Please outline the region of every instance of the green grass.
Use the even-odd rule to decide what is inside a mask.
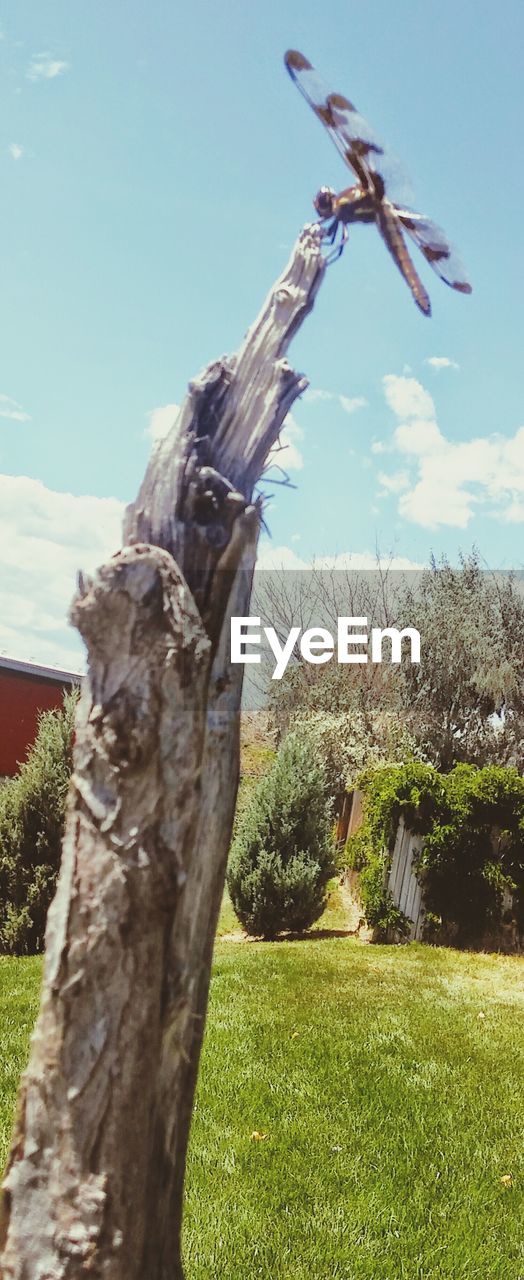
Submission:
[[[14,1108],[20,1075],[26,1064],[29,1050],[29,1038],[37,1015],[42,967],[41,957],[17,959],[0,957],[0,1168],[4,1167],[9,1149]]]
[[[524,1275],[522,1218],[524,1081],[523,960],[427,948],[365,946],[349,938],[312,938],[299,942],[261,943],[217,942],[208,1025],[188,1165],[185,1247],[187,1280],[465,1280],[517,1280]],[[2,1147],[6,1153],[19,1072],[25,1061],[38,995],[40,960],[0,960]],[[321,927],[336,928],[343,913],[335,892]],[[514,1185],[506,1188],[500,1180],[511,1173]]]
[[[413,946],[401,948],[367,947],[349,939],[262,944],[217,943],[209,1018],[188,1167],[185,1248],[188,1279],[368,1280],[515,1280],[524,1275],[522,1218],[524,1079],[522,961]],[[500,1178],[510,1172],[514,1185],[506,1189]],[[262,1141],[250,1137],[255,1131],[267,1135]]]

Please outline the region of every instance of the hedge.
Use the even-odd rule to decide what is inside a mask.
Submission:
[[[364,794],[363,824],[347,841],[345,863],[359,870],[362,901],[368,921],[384,934],[391,926],[405,932],[410,925],[394,905],[386,886],[399,821],[402,816],[407,828],[425,838],[414,868],[422,886],[426,917],[426,937],[437,936],[444,926],[451,926],[461,942],[473,941],[487,929],[502,922],[505,890],[513,897],[511,915],[520,931],[524,930],[524,779],[512,767],[492,766],[481,768],[461,763],[444,776],[430,765],[413,762],[363,771],[356,784]]]

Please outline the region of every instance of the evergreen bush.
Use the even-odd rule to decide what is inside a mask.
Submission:
[[[326,885],[333,871],[330,803],[326,800],[324,771],[309,741],[291,733],[283,743],[271,769],[258,783],[242,816],[231,851],[227,880],[233,907],[244,928],[251,935],[273,938],[283,931],[300,931],[309,927],[324,911],[326,900]]]
[[[72,741],[78,690],[64,695],[64,708],[40,714],[37,736],[26,760],[15,777],[6,781],[0,788],[0,952],[15,955],[33,954],[43,949],[47,911],[54,893],[60,862],[66,799],[72,768]]]

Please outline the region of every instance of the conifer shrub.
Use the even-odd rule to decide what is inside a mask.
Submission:
[[[292,734],[285,739],[271,768],[254,789],[242,816],[231,851],[227,880],[232,903],[238,919],[250,935],[272,938],[285,931],[303,931],[321,916],[326,904],[326,885],[334,870],[332,858],[331,807],[327,799],[324,771],[309,741]]]
[[[17,775],[0,786],[0,952],[15,955],[34,954],[43,949],[47,911],[54,893],[60,863],[66,799],[72,768],[72,739],[78,690],[65,695],[63,708],[40,714],[36,739]]]

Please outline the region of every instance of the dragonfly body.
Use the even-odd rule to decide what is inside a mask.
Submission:
[[[316,194],[314,204],[321,220],[326,222],[326,237],[333,246],[340,231],[339,246],[333,250],[332,257],[340,256],[348,237],[347,227],[355,222],[375,223],[392,257],[411,291],[413,298],[424,314],[431,314],[430,300],[407,249],[404,231],[413,239],[430,265],[443,281],[460,292],[470,293],[471,289],[458,258],[441,229],[424,216],[403,207],[390,198],[388,171],[389,159],[386,151],[364,119],[344,95],[327,92],[310,63],[297,51],[289,51],[284,58],[290,75],[328,132],[346,164],[353,170],[358,182],[337,194],[332,188],[324,187]]]
[[[373,194],[359,186],[353,186],[337,194],[329,188],[324,188],[318,193],[314,203],[317,210],[322,217],[322,207],[321,194],[326,193],[325,203],[327,203],[327,194],[332,196],[332,208],[330,213],[324,216],[333,216],[345,226],[355,222],[371,223],[376,222],[379,202]]]

